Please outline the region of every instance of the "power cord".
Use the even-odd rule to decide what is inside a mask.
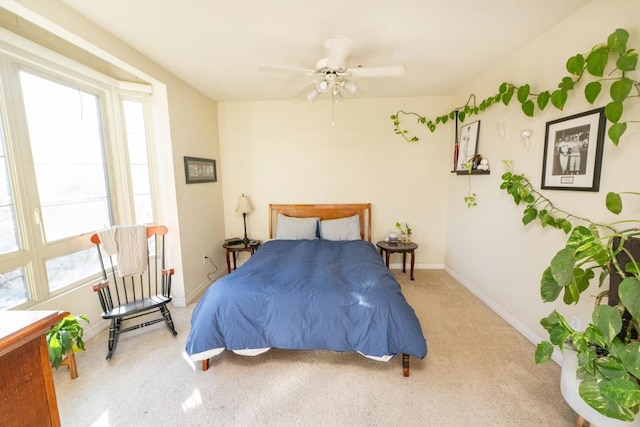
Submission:
[[[210,262],[213,266],[214,267],[214,271],[207,274],[207,278],[212,281],[214,280],[214,276],[217,272],[219,268],[213,261],[211,258],[205,255],[204,258]]]

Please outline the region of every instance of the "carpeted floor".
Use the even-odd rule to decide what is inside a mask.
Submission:
[[[106,362],[107,331],[87,342],[87,351],[76,355],[80,377],[71,381],[64,367],[54,373],[59,409],[63,426],[393,426],[573,426],[576,416],[560,395],[560,368],[554,363],[535,365],[533,358],[535,347],[442,270],[417,270],[413,282],[401,271],[394,271],[408,300],[421,320],[429,351],[424,361],[411,358],[411,377],[403,378],[399,356],[387,363],[373,361],[356,354],[345,354],[326,351],[291,351],[273,350],[253,358],[226,352],[212,359],[210,369],[204,372],[189,362],[183,350],[189,330],[190,315],[193,307],[171,309],[179,335],[174,338],[162,323],[121,335],[113,360]]]

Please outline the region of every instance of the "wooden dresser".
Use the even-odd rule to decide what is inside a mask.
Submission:
[[[2,311],[0,315],[0,418],[2,426],[60,426],[60,419],[57,404],[52,372],[45,335],[48,330],[69,313],[54,311]]]

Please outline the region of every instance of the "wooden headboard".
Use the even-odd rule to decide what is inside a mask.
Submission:
[[[371,241],[371,203],[366,204],[270,204],[269,238],[273,238],[276,234],[278,213],[292,217],[317,217],[321,219],[335,219],[349,217],[358,214],[360,218],[360,235],[363,240]]]

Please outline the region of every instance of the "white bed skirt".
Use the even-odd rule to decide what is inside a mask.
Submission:
[[[221,353],[226,349],[224,348],[218,348],[203,352],[194,354],[189,357],[193,362],[197,362],[215,357]],[[231,350],[236,354],[244,356],[256,356],[266,352],[272,348],[259,348],[255,349]],[[358,353],[367,358],[378,361],[387,362],[394,357],[390,355],[378,356],[371,356],[363,354],[359,352]]]

